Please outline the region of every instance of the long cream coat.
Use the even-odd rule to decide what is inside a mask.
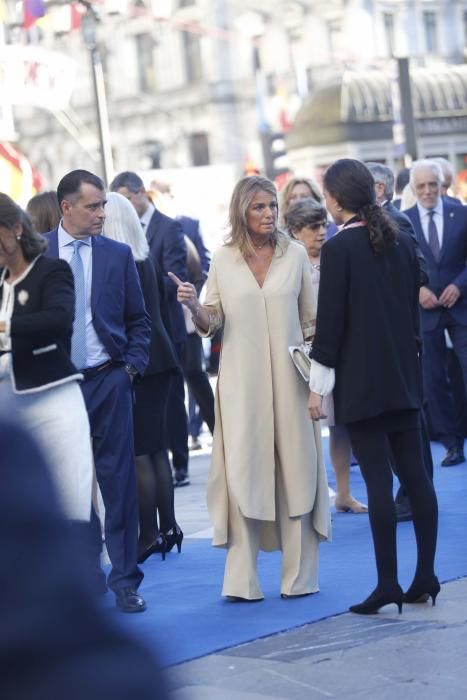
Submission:
[[[305,337],[313,335],[316,312],[308,259],[305,249],[295,241],[277,246],[262,289],[237,248],[223,246],[214,253],[207,283],[205,306],[209,307],[210,325],[208,332],[200,335],[211,336],[219,326],[224,325],[223,345],[216,394],[215,414],[216,418],[211,466],[208,484],[208,507],[214,527],[213,546],[228,546],[228,493],[229,489],[245,517],[271,522],[276,520],[275,478],[276,460],[280,463],[284,479],[289,516],[311,515],[316,533],[323,539],[330,539],[330,518],[328,488],[322,453],[319,425],[310,421],[307,408],[308,388],[292,363],[287,347],[302,343]],[[276,526],[265,526],[261,546],[265,549],[278,548]]]

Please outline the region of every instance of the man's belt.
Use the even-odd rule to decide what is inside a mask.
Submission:
[[[108,360],[108,361],[96,366],[80,370],[79,370],[83,375],[83,381],[88,381],[96,377],[102,371],[113,366],[112,360]]]

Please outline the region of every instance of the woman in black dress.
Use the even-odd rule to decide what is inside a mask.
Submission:
[[[327,207],[341,231],[324,245],[321,256],[321,275],[318,302],[317,327],[312,354],[310,414],[315,421],[320,418],[322,395],[331,389],[335,370],[334,398],[336,423],[346,425],[367,487],[369,513],[374,545],[378,578],[377,587],[365,601],[349,609],[355,613],[370,614],[389,603],[397,603],[400,612],[403,603],[424,602],[431,596],[434,605],[440,586],[433,570],[437,535],[437,502],[433,486],[424,467],[420,429],[421,396],[419,314],[418,294],[420,274],[413,244],[409,236],[398,231],[384,210],[375,204],[374,182],[368,169],[359,161],[343,158],[330,166],[324,177],[324,191]],[[417,565],[413,581],[405,595],[397,581],[396,516],[392,490],[392,476],[388,455],[389,444],[411,501],[417,546]]]
[[[134,431],[137,481],[138,485],[140,530],[139,537],[139,563],[143,562],[153,553],[162,552],[162,557],[176,545],[180,553],[183,533],[175,521],[173,480],[167,450],[167,405],[171,379],[174,373],[180,371],[172,344],[167,331],[169,322],[165,303],[163,279],[160,270],[156,269],[148,256],[149,250],[147,242],[134,208],[126,198],[117,193],[108,193],[103,235],[131,246],[138,272],[147,311],[151,319],[151,336],[149,352],[149,362],[144,375],[134,388]],[[156,522],[159,515],[159,528]]]

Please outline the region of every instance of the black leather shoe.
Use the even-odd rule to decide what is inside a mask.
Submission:
[[[461,463],[465,462],[465,457],[462,448],[454,447],[448,449],[445,458],[441,461],[441,466],[448,467],[457,465]]]
[[[408,498],[406,498],[399,502],[395,501],[396,516],[397,522],[401,522],[410,521],[413,519],[411,508]]]
[[[138,593],[135,589],[129,588],[124,588],[119,590],[115,591],[117,609],[122,612],[131,613],[143,612],[147,608],[145,600]]]
[[[174,481],[174,487],[181,487],[186,486],[190,484],[190,480],[188,476],[186,475],[181,474],[177,474]]]

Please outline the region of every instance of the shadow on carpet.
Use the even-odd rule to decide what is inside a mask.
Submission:
[[[156,653],[163,666],[172,665],[266,636],[345,612],[350,604],[359,602],[374,588],[376,577],[372,545],[367,515],[333,513],[333,542],[321,545],[320,592],[312,596],[294,600],[280,600],[280,553],[259,553],[259,573],[265,601],[254,604],[232,604],[220,599],[225,551],[212,548],[209,540],[185,539],[181,555],[171,552],[165,562],[153,555],[143,566],[145,577],[141,590],[148,603],[148,611],[141,615],[114,615],[120,624]],[[445,450],[434,444],[435,479],[440,511],[436,570],[441,582],[467,576],[467,464],[452,468],[438,468]],[[400,583],[404,588],[411,582],[415,565],[415,546],[412,522],[398,524],[398,554]],[[352,493],[365,502],[365,489],[358,468],[351,470]],[[333,480],[329,471],[330,486]],[[109,595],[106,606],[111,604]]]

